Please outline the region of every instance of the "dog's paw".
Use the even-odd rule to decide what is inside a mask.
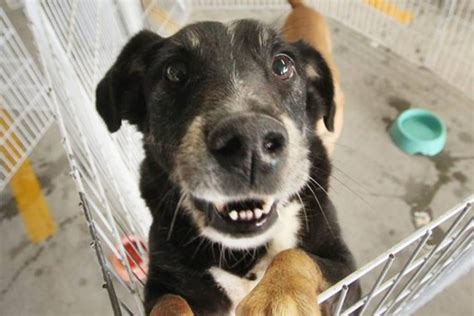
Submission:
[[[322,315],[316,301],[316,296],[302,290],[297,290],[278,287],[280,288],[275,288],[270,285],[258,286],[241,301],[236,310],[236,315],[241,316],[316,316]]]
[[[270,315],[275,316],[307,316],[322,315],[320,308],[317,303],[317,296],[326,285],[326,283],[319,268],[316,264],[303,250],[291,249],[282,252],[278,254],[268,268],[259,284],[243,299],[237,307],[236,312],[237,316],[248,316],[252,315],[262,316],[266,316]]]
[[[192,316],[194,315],[190,307],[186,301],[181,296],[168,294],[160,298],[150,313],[150,316]]]

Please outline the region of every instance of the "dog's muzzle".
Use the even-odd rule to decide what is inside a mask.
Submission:
[[[280,183],[282,170],[288,155],[288,133],[282,122],[268,115],[249,112],[251,113],[235,114],[221,120],[211,128],[206,138],[207,149],[219,170],[216,176],[221,179],[223,188],[226,193],[226,203],[220,203],[197,198],[193,200],[197,209],[204,212],[206,216],[206,224],[221,232],[237,236],[245,236],[255,235],[265,231],[274,224],[278,217],[276,210],[277,201],[272,197]],[[265,198],[255,198],[255,196],[265,196]]]

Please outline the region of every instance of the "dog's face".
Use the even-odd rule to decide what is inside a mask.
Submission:
[[[215,241],[238,247],[239,240],[248,245],[264,243],[273,233],[272,229],[279,218],[278,209],[301,190],[309,179],[310,165],[309,144],[316,136],[315,128],[317,120],[322,119],[331,131],[334,112],[332,79],[328,67],[317,52],[303,42],[288,44],[272,29],[255,21],[243,20],[226,25],[212,22],[199,23],[186,27],[172,37],[164,39],[151,32],[143,31],[130,40],[97,89],[97,108],[111,132],[118,130],[123,119],[137,125],[144,135],[147,153],[169,176],[169,180],[181,190],[183,197],[180,202],[189,213],[202,233]],[[326,157],[324,147],[318,145],[319,157]]]

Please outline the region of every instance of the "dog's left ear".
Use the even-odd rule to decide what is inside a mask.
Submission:
[[[299,41],[293,44],[298,48],[302,61],[302,69],[307,81],[307,111],[315,115],[320,111],[325,125],[328,131],[334,131],[334,119],[336,110],[334,100],[334,85],[332,75],[329,67],[320,53],[304,41]]]

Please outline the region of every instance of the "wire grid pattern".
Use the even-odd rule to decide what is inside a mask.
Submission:
[[[434,221],[421,228],[411,235],[320,295],[318,301],[322,303],[330,299],[335,300],[336,304],[335,315],[349,315],[356,311],[364,315],[408,315],[425,303],[432,297],[428,294],[440,285],[442,279],[463,265],[472,266],[474,252],[473,248],[474,226],[474,219],[472,208],[474,201],[474,195],[470,197]],[[354,304],[343,308],[346,295],[350,287],[356,280],[363,283],[363,297]],[[367,278],[370,282],[364,282]]]
[[[146,238],[150,221],[149,213],[138,194],[138,165],[143,156],[140,137],[133,128],[125,124],[117,134],[110,135],[95,110],[94,93],[96,84],[114,60],[128,37],[142,25],[157,29],[162,35],[177,29],[190,9],[190,3],[185,1],[143,1],[144,9],[137,10],[138,14],[126,16],[122,1],[106,0],[102,1],[86,0],[56,1],[50,0],[26,1],[26,8],[46,71],[46,81],[51,89],[51,99],[55,109],[74,178],[78,186],[82,207],[89,225],[92,241],[103,273],[104,285],[108,292],[114,314],[143,314],[142,299],[143,280],[131,266],[137,266],[133,253],[138,254],[141,260],[146,261],[146,249],[139,244],[134,245],[131,251],[124,248],[122,241],[133,236]],[[437,276],[443,276],[450,266],[459,262],[459,258],[471,248],[472,242],[466,243],[466,238],[472,239],[472,215],[465,202],[423,230],[417,232],[406,240],[322,294],[319,299],[320,303],[329,299],[338,300],[338,312],[347,313],[358,308],[370,312],[373,304],[377,302],[380,314],[404,307],[406,312],[410,309],[412,297],[421,300],[416,295],[435,285]],[[454,218],[459,214],[463,215],[460,222],[469,218],[469,225],[460,231],[457,224],[435,248],[435,252],[426,254],[424,246],[432,230]],[[344,297],[354,280],[368,278],[370,291],[354,306],[342,310]],[[129,281],[124,281],[112,266],[111,257],[118,258],[125,268]],[[410,258],[406,268],[395,269],[406,256]],[[380,277],[374,276],[382,264],[386,267]],[[445,249],[452,250],[452,254],[438,259]],[[402,284],[407,277],[412,277],[412,284]],[[415,250],[410,248],[421,239],[422,243]],[[434,269],[425,263],[436,262]],[[432,271],[437,274],[426,280]],[[146,20],[148,16],[154,17],[151,21]],[[413,271],[418,274],[413,278]]]
[[[141,135],[131,126],[124,124],[119,132],[111,136],[95,109],[95,89],[98,82],[109,68],[130,35],[127,24],[123,20],[117,2],[108,0],[52,1],[31,1],[25,2],[25,10],[32,24],[32,28],[46,72],[46,80],[52,91],[51,95],[73,176],[78,188],[82,207],[88,223],[92,239],[91,246],[95,249],[103,274],[103,278],[111,300],[114,313],[118,315],[125,311],[134,311],[139,314],[143,314],[142,305],[143,271],[132,270],[131,266],[142,268],[137,262],[137,256],[146,260],[146,247],[141,243],[133,243],[131,239],[137,236],[146,240],[151,219],[150,214],[139,194],[138,187],[138,167],[143,157]],[[125,282],[114,268],[112,262],[115,257],[122,265],[129,281]],[[122,243],[129,240],[131,248],[126,250]]]
[[[43,76],[2,9],[0,9],[0,190],[1,192],[54,120],[48,88],[42,80]]]
[[[429,69],[474,100],[474,1],[468,0],[352,0],[307,0],[304,2],[317,9],[324,14],[357,31],[375,42],[392,50],[404,58],[416,64]],[[286,0],[262,0],[258,1],[244,0],[195,0],[192,7],[203,9],[290,9]]]

